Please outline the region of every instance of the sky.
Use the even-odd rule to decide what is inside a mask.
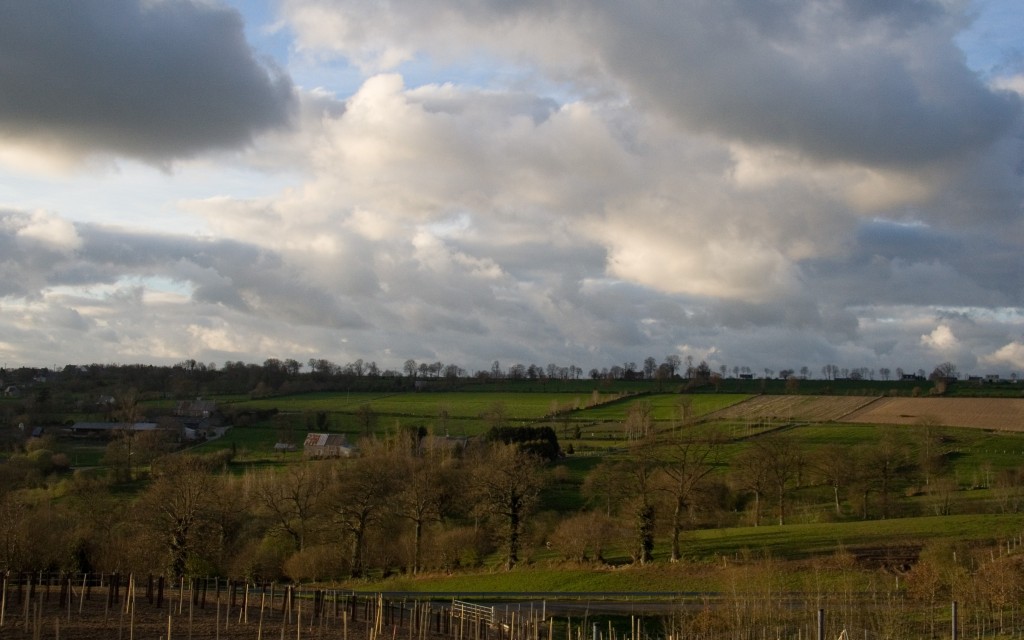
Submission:
[[[1024,39],[1024,5],[1017,0],[556,0],[551,2],[492,0],[111,0],[100,2],[37,1],[0,3],[0,365],[8,367],[99,363],[262,362],[267,358],[369,362],[399,370],[406,359],[457,364],[469,371],[519,363],[600,368],[674,355],[733,370],[853,368],[915,371],[951,361],[963,375],[1024,372]]]

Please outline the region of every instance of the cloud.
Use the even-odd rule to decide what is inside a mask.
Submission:
[[[28,219],[23,219],[23,223],[17,230],[15,234],[19,241],[25,240],[49,249],[61,252],[71,252],[80,247],[82,242],[73,224],[69,221],[47,212],[38,211],[32,213]]]
[[[641,9],[612,5],[602,30],[607,65],[639,93],[689,126],[728,138],[792,149],[821,160],[880,166],[921,165],[988,145],[1008,129],[1020,107],[1015,99],[987,88],[959,61],[959,52],[949,40],[955,15],[941,15],[937,4],[921,3],[929,9],[896,17],[881,6],[876,10],[850,11],[850,3],[777,2],[768,11],[761,5],[730,1],[713,3],[641,4]],[[645,34],[644,46],[635,46],[639,35]],[[985,118],[986,125],[978,127],[978,118]]]
[[[1024,342],[1017,340],[1004,345],[994,352],[986,355],[982,358],[982,362],[990,366],[1008,366],[1013,369],[1024,369]]]
[[[737,0],[714,2],[571,2],[554,5],[502,2],[434,3],[427,9],[407,0],[383,6],[359,1],[287,0],[283,8],[305,47],[343,53],[368,68],[392,68],[423,50],[441,59],[482,50],[515,60],[530,60],[557,77],[571,76],[587,90],[621,88],[693,130],[711,132],[726,139],[793,150],[819,160],[883,167],[922,166],[984,148],[1009,130],[1022,109],[1017,95],[988,88],[967,68],[952,36],[967,22],[961,6],[933,2],[861,3],[839,1],[750,3]]]
[[[211,149],[235,148],[248,144],[257,133],[287,125],[293,102],[291,82],[285,73],[272,64],[258,59],[245,40],[242,19],[236,11],[204,2],[121,0],[97,3],[67,3],[54,0],[25,3],[4,3],[0,9],[0,137],[41,148],[74,154],[109,153],[160,163],[190,157]]]
[[[179,162],[157,182],[148,210],[185,216],[202,237],[157,232],[140,214],[131,230],[90,222],[77,203],[39,215],[31,194],[0,215],[0,328],[12,360],[47,352],[93,361],[98,351],[117,359],[261,360],[267,357],[371,359],[396,367],[407,358],[486,369],[492,361],[606,366],[674,354],[712,358],[712,365],[780,369],[823,365],[914,370],[952,359],[964,372],[1020,335],[1021,201],[1020,99],[1007,83],[986,85],[967,69],[952,40],[966,17],[959,3],[811,1],[638,3],[627,8],[607,1],[438,3],[284,0],[279,38],[294,37],[285,64],[326,82],[325,89],[291,89],[285,76],[253,60],[233,12],[206,5],[173,5],[199,21],[223,17],[230,47],[274,96],[279,88],[291,128],[242,115],[247,133],[224,145],[183,128],[187,154],[151,140],[136,156],[161,163],[216,147],[229,150]],[[80,135],[81,149],[127,154],[104,137]],[[172,52],[190,37],[167,20]],[[133,176],[103,173],[112,194]],[[157,1],[132,15],[173,10]],[[114,220],[132,220],[128,203]]]
[[[944,353],[953,351],[959,347],[960,343],[949,326],[944,324],[940,324],[930,333],[921,336],[921,345],[938,352]]]

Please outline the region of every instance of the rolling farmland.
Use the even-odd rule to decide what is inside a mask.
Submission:
[[[998,398],[881,398],[843,417],[843,422],[908,425],[927,423],[944,426],[977,428],[1012,431],[1024,431],[1024,399]]]
[[[716,420],[741,421],[753,421],[767,419],[778,421],[819,422],[837,421],[865,406],[875,402],[877,398],[870,396],[817,396],[789,395],[779,396],[763,395],[754,397],[711,414],[708,418]]]

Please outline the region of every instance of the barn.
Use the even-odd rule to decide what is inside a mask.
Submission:
[[[318,458],[349,457],[354,454],[354,448],[347,443],[346,435],[342,434],[309,433],[306,438],[304,444],[304,456],[308,458]]]

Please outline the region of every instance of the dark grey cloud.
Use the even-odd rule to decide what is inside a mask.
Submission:
[[[448,55],[464,40],[468,49],[488,48],[499,54],[531,59],[556,78],[567,78],[582,96],[621,87],[639,104],[653,105],[687,128],[746,143],[783,147],[820,160],[892,167],[917,167],[984,148],[1007,133],[1021,113],[1021,100],[1014,94],[991,89],[968,67],[953,37],[970,22],[964,4],[925,0],[764,0],[598,1],[569,0],[559,3],[510,3],[504,0],[482,0],[471,3],[441,0],[426,7],[413,0],[396,0],[383,6],[357,0],[285,0],[286,14],[299,15],[305,6],[346,12],[345,32],[329,39],[320,23],[299,22],[299,31],[317,31],[314,40],[355,56],[392,47]],[[523,23],[535,26],[536,38],[524,37]]]
[[[1024,270],[1024,258],[1014,237],[1001,238],[980,226],[973,232],[960,231],[955,233],[921,224],[901,224],[880,220],[865,222],[854,237],[848,254],[806,261],[801,265],[812,292],[819,299],[854,306],[911,304],[929,306],[1019,307],[1024,304],[1024,291],[1021,287],[1019,274]]]
[[[765,3],[724,0],[720,2],[640,3],[608,3],[608,24],[603,28],[604,56],[612,72],[640,94],[688,126],[749,143],[783,146],[819,159],[885,166],[916,166],[963,154],[989,145],[1007,132],[1022,110],[1018,96],[988,89],[965,65],[949,34],[943,40],[943,20],[959,20],[959,16],[943,16],[938,3],[904,2],[885,9],[877,3],[784,1]]]
[[[0,3],[0,134],[61,145],[79,151],[106,151],[159,162],[192,156],[205,150],[243,146],[258,132],[287,125],[293,103],[292,85],[286,74],[256,56],[245,40],[242,17],[234,10],[192,0],[109,0],[102,2],[65,2],[58,0]]]

